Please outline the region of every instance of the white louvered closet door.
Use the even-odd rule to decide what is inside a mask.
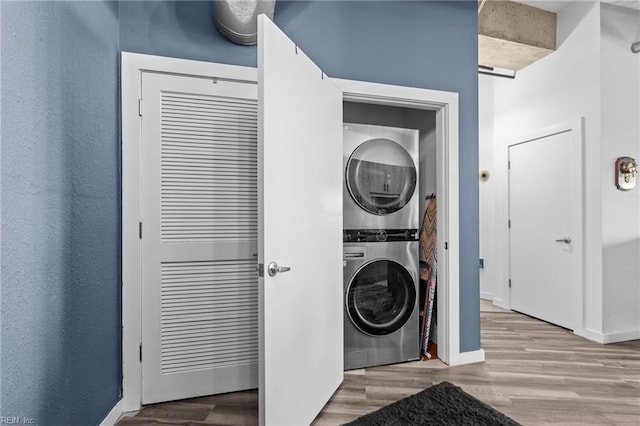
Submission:
[[[255,388],[258,384],[258,302],[256,265],[257,211],[257,92],[255,84],[167,74],[142,73],[142,150],[141,154],[142,280],[142,403],[150,403]]]

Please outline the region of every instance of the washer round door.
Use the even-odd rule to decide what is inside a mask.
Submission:
[[[401,328],[409,319],[413,311],[416,300],[415,284],[410,273],[400,264],[390,260],[376,260],[365,265],[354,275],[347,289],[346,304],[347,312],[352,322],[358,329],[367,334],[379,336],[390,334]]]
[[[388,139],[379,138],[366,141],[359,145],[353,152],[347,162],[346,169],[346,185],[353,200],[364,210],[375,215],[388,215],[401,209],[412,199],[417,183],[417,173],[414,162],[410,154],[399,144]]]

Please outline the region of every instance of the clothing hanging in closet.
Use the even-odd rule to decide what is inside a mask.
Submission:
[[[421,335],[421,354],[430,359],[430,355],[427,350],[429,341],[432,318],[437,275],[437,203],[435,197],[431,197],[426,208],[420,233],[420,249],[419,253],[420,267],[420,280],[426,282],[425,300],[423,306],[423,317]]]

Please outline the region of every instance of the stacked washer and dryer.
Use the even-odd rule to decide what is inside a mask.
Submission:
[[[344,248],[345,342],[345,370],[419,359],[418,258],[418,224],[419,220],[418,179],[418,130],[368,125],[344,123]]]

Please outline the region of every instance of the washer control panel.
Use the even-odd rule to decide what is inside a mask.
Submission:
[[[343,242],[381,242],[404,241],[414,241],[418,240],[418,229],[348,229],[343,231]]]

